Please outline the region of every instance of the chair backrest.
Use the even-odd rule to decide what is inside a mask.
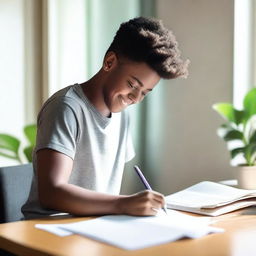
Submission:
[[[23,216],[21,212],[21,207],[26,201],[28,197],[32,180],[33,174],[33,169],[32,164],[26,164],[22,165],[6,167],[0,167],[0,223],[16,221],[20,220]]]

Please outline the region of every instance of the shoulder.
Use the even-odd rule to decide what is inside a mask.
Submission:
[[[59,113],[68,109],[72,110],[74,113],[78,113],[81,108],[82,100],[80,94],[79,96],[79,91],[78,84],[74,84],[76,85],[69,86],[62,89],[53,94],[44,104],[39,114],[39,115],[43,113],[48,111],[53,112],[57,111]]]

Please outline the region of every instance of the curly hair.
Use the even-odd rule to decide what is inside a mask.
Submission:
[[[152,69],[156,71],[161,78],[167,79],[171,79],[179,77],[183,77],[186,78],[188,74],[188,68],[189,60],[183,61],[180,56],[180,51],[178,48],[178,44],[175,37],[171,31],[163,26],[162,21],[156,19],[143,17],[138,17],[121,24],[107,52],[112,51],[119,55],[127,58],[133,61],[147,63]]]

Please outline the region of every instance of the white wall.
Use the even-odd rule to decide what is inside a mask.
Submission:
[[[232,102],[233,32],[233,22],[234,4],[232,0],[158,0],[157,5],[157,16],[164,21],[165,25],[173,30],[177,38],[184,57],[189,58],[191,62],[189,70],[190,74],[187,80],[180,79],[167,81],[159,86],[150,99],[150,119],[148,123],[149,130],[147,134],[148,141],[147,150],[148,161],[147,167],[151,175],[151,180],[155,189],[165,194],[170,193],[202,180],[219,180],[231,178],[233,174],[229,162],[229,154],[224,143],[216,134],[216,129],[222,122],[221,118],[212,110],[212,104],[222,101]],[[160,94],[160,100],[156,97]]]

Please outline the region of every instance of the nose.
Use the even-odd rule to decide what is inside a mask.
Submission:
[[[132,100],[133,104],[135,104],[139,102],[140,100],[139,93],[137,92],[138,93],[132,92],[134,93],[129,93],[128,96],[129,99]]]

